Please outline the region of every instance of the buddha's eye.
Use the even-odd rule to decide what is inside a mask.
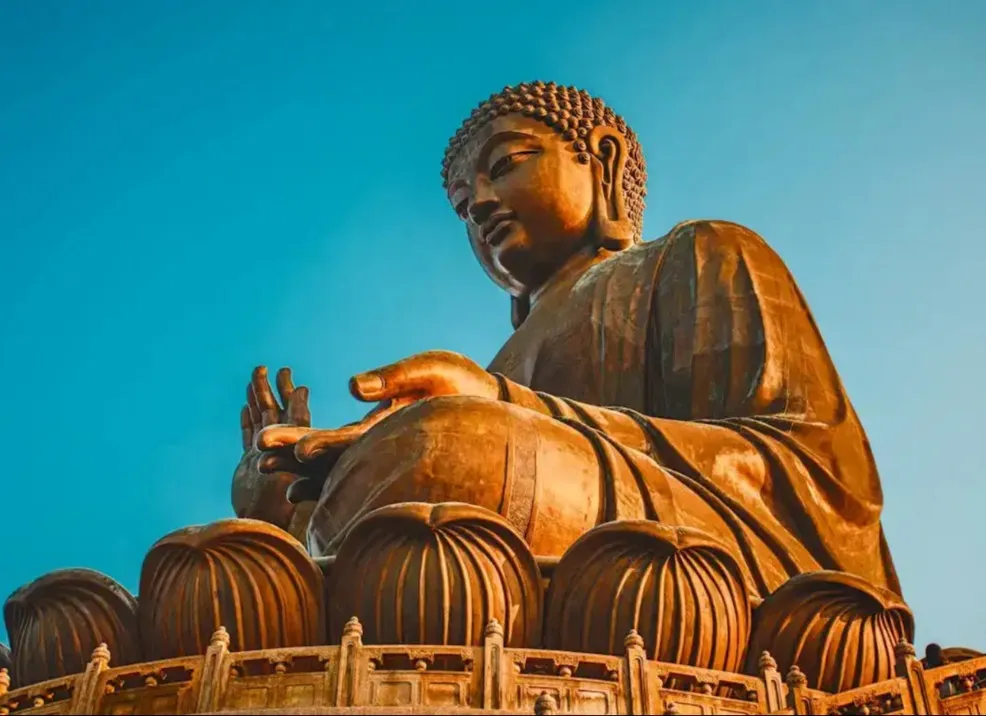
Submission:
[[[469,203],[467,198],[463,198],[462,200],[455,204],[454,209],[456,213],[462,221],[466,221],[469,219],[468,212],[468,205]]]
[[[507,173],[517,164],[525,160],[525,159],[538,153],[537,150],[531,149],[514,152],[506,155],[495,162],[490,169],[490,177],[495,180],[501,177]]]

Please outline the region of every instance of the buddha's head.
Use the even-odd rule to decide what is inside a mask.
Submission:
[[[449,143],[441,171],[450,203],[466,225],[471,247],[489,276],[515,298],[515,326],[523,319],[524,308],[516,308],[576,254],[583,251],[620,250],[641,239],[646,176],[642,151],[631,128],[604,103],[575,88],[539,82],[504,88],[477,107]]]

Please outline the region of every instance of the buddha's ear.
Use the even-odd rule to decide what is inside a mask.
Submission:
[[[593,159],[591,164],[595,182],[595,224],[597,241],[602,248],[619,251],[626,248],[634,243],[634,228],[626,210],[623,194],[623,179],[627,158],[627,149],[626,142],[622,134],[614,128],[606,126],[596,126],[587,137],[588,147]]]

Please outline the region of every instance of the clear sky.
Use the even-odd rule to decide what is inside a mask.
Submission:
[[[349,375],[428,348],[452,348],[485,364],[510,332],[508,301],[480,272],[440,186],[439,165],[447,139],[475,104],[506,84],[541,79],[585,87],[622,113],[644,142],[651,181],[645,233],[654,239],[683,218],[724,218],[746,224],[763,234],[787,261],[805,293],[874,446],[886,494],[884,523],[906,595],[916,614],[919,646],[930,640],[986,650],[984,427],[986,353],[984,212],[986,200],[986,2],[858,2],[577,2],[334,2],[11,0],[0,4],[0,236],[4,305],[0,365],[5,385],[0,419],[3,521],[0,596],[54,568],[90,565],[135,590],[142,558],[152,542],[176,528],[230,516],[229,482],[240,453],[239,412],[252,366],[290,364],[311,391],[315,423],[332,428],[363,413],[345,390]]]

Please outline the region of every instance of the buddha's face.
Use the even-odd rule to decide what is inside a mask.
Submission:
[[[489,275],[499,284],[515,295],[525,294],[539,287],[573,255],[586,245],[593,218],[595,178],[590,164],[580,162],[572,141],[567,141],[554,129],[521,114],[508,114],[494,119],[481,128],[459,152],[449,170],[448,197],[459,217],[465,222],[473,251]]]

